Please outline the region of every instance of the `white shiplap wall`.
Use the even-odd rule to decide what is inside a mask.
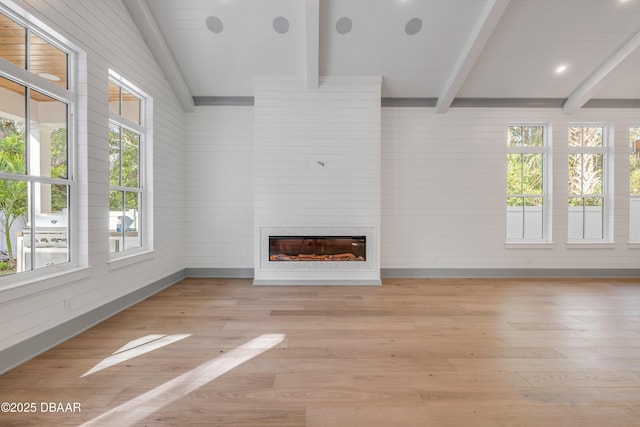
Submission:
[[[253,107],[237,107],[198,107],[195,112],[187,114],[186,160],[188,165],[185,176],[185,184],[187,199],[187,210],[185,219],[188,226],[185,238],[188,243],[185,248],[188,267],[195,268],[253,268],[253,186],[254,180],[253,149]]]
[[[255,99],[255,179],[254,192],[256,235],[256,267],[258,264],[260,227],[298,227],[321,226],[326,227],[369,226],[379,230],[380,212],[380,77],[322,79],[318,89],[308,90],[302,83],[264,80],[256,82]],[[256,268],[256,279],[259,279],[260,269]]]
[[[51,2],[24,0],[15,3],[80,48],[85,54],[80,64],[81,69],[79,111],[86,111],[85,118],[80,117],[78,148],[80,185],[79,234],[78,239],[81,244],[80,256],[86,267],[83,271],[6,290],[0,292],[0,350],[4,349],[179,271],[184,268],[185,229],[184,222],[184,112],[148,49],[122,1],[97,1],[70,0]],[[139,258],[109,264],[108,227],[108,125],[107,80],[110,67],[153,98],[153,168],[156,176],[147,189],[151,191],[154,216],[146,225],[155,229],[154,252]]]
[[[638,269],[640,249],[629,246],[628,148],[628,127],[640,125],[640,111],[632,109],[584,109],[571,116],[554,109],[453,108],[446,114],[435,114],[431,108],[387,107],[381,109],[381,268],[386,269],[461,269],[511,269]],[[256,223],[282,224],[281,215],[298,212],[287,220],[301,225],[311,217],[313,221],[328,222],[323,213],[336,210],[348,222],[360,225],[372,214],[359,209],[359,203],[376,205],[375,194],[342,188],[333,178],[346,179],[350,173],[343,167],[351,161],[348,156],[358,156],[356,149],[341,146],[339,151],[327,151],[325,138],[333,133],[324,125],[305,135],[301,130],[312,119],[301,109],[291,109],[281,117],[256,114],[256,133],[263,126],[272,146],[256,147],[256,190],[255,195],[247,175],[254,160],[250,151],[253,107],[213,107],[199,110],[188,121],[198,136],[190,139],[189,157],[197,157],[198,167],[187,172],[194,180],[187,185],[197,185],[198,176],[212,176],[218,184],[209,184],[215,192],[200,183],[205,192],[189,190],[191,203],[215,206],[203,227],[193,228],[189,233],[198,236],[193,245],[208,254],[222,253],[233,261],[222,263],[188,250],[193,258],[187,265],[201,267],[254,267],[252,262],[236,263],[240,259],[247,260],[248,243],[235,248],[221,245],[233,229],[257,244],[256,237],[246,231],[252,223],[242,210],[255,199]],[[611,151],[614,155],[613,239],[616,244],[585,248],[567,245],[566,178],[567,126],[579,122],[599,122],[609,124],[613,135]],[[553,243],[540,249],[516,248],[505,245],[506,227],[505,193],[506,189],[506,130],[510,123],[544,123],[548,125],[553,148],[552,229]],[[240,169],[212,171],[208,164],[225,163],[228,159]],[[350,120],[343,116],[348,108],[337,108],[336,122],[343,128]],[[353,176],[357,182],[373,173],[364,164]],[[326,179],[326,192],[304,186]],[[328,170],[312,168],[312,161],[327,160]],[[303,95],[303,103],[310,104],[317,94]],[[204,234],[223,236],[219,239],[205,238]],[[314,111],[320,116],[332,109]],[[331,170],[336,161],[340,168]],[[277,101],[268,101],[275,108]]]
[[[640,250],[628,247],[629,200],[628,181],[629,126],[640,123],[640,111],[627,109],[585,109],[573,115],[566,115],[556,109],[511,109],[453,108],[446,114],[436,114],[428,108],[382,108],[382,268],[439,269],[577,268],[639,268]],[[509,123],[548,123],[553,147],[552,229],[553,243],[540,249],[505,246],[506,134]],[[613,134],[611,153],[615,157],[614,182],[614,244],[586,248],[567,244],[567,126],[579,122],[600,122],[609,124]]]

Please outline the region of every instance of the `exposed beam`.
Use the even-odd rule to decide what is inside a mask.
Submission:
[[[629,39],[615,52],[582,83],[576,88],[565,102],[563,106],[563,112],[569,114],[574,112],[586,104],[600,88],[605,79],[619,64],[636,50],[640,45],[640,30],[639,30]]]
[[[194,110],[194,103],[192,95],[182,73],[163,36],[145,0],[124,0],[124,3],[150,49],[155,59],[160,66],[180,103],[185,111],[189,112]]]
[[[488,0],[459,57],[438,99],[436,110],[437,113],[443,113],[447,112],[456,96],[477,60],[489,38],[495,29],[503,14],[509,4],[510,0]]]
[[[305,25],[306,57],[306,83],[308,89],[318,89],[319,81],[319,0],[305,0]]]

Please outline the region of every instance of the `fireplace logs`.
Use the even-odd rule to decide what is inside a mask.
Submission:
[[[269,261],[366,261],[366,236],[269,236]]]

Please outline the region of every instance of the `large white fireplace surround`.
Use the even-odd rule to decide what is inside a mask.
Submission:
[[[301,81],[284,81],[280,79],[255,80],[254,133],[254,284],[380,284],[381,156],[380,126],[381,122],[381,77],[320,78],[319,87],[310,89]],[[269,261],[269,235],[274,236],[366,236],[366,261]]]

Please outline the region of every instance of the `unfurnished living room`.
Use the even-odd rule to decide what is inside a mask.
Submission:
[[[525,426],[640,426],[640,0],[0,0],[0,426],[394,426]]]

